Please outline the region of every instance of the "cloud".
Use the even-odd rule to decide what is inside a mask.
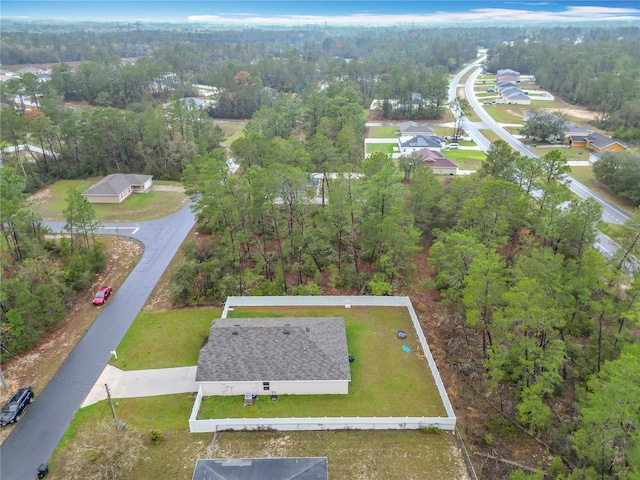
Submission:
[[[220,23],[242,25],[249,24],[258,26],[265,25],[297,25],[320,24],[345,25],[369,25],[390,26],[402,24],[432,24],[470,22],[480,23],[508,21],[529,22],[549,22],[623,20],[640,20],[640,9],[630,8],[587,6],[571,6],[562,11],[554,11],[500,8],[486,8],[476,9],[466,12],[451,12],[441,11],[432,13],[404,14],[389,14],[361,13],[346,15],[325,16],[321,15],[285,15],[263,16],[248,14],[190,15],[187,21],[201,23]],[[545,5],[545,1],[529,5]]]

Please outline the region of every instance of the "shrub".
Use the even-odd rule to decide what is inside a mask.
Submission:
[[[157,446],[157,445],[161,444],[164,440],[164,435],[160,432],[156,430],[152,430],[150,433],[150,440],[152,444]]]

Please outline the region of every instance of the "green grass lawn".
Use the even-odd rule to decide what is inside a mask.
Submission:
[[[446,158],[455,162],[461,170],[472,170],[477,171],[481,166],[483,161],[486,157],[485,153],[481,151],[457,150],[445,150],[443,152]]]
[[[607,200],[628,213],[635,214],[635,207],[629,202],[619,197],[607,187],[595,179],[591,166],[586,167],[572,167],[571,171],[569,175],[598,194],[607,199]]]
[[[176,212],[186,204],[188,198],[185,194],[178,192],[161,192],[153,190],[145,194],[132,194],[120,204],[93,204],[97,220],[103,222],[122,222],[151,220],[163,217]],[[41,216],[44,220],[53,221],[65,221],[63,212],[66,208],[65,194],[69,189],[74,188],[82,192],[97,182],[97,178],[90,180],[60,180],[47,188],[47,193],[39,192],[40,197],[31,204],[30,209]],[[167,184],[171,182],[160,183],[158,184]]]
[[[446,127],[434,126],[436,127],[432,127],[434,131],[435,134],[439,136],[449,136],[453,135],[454,131],[455,130],[451,127]]]
[[[499,135],[492,130],[488,129],[483,129],[479,130],[485,138],[486,138],[491,142],[493,142],[500,139]]]
[[[223,142],[226,145],[231,145],[236,139],[240,138],[243,134],[245,125],[236,123],[216,122],[222,129],[224,133],[226,138]]]
[[[111,358],[110,364],[124,370],[132,370],[179,367],[197,365],[199,351],[208,336],[212,320],[219,317],[222,309],[216,308],[193,308],[158,312],[141,311],[117,348],[118,359]]]
[[[368,138],[397,138],[399,134],[399,128],[392,126],[376,126],[372,127],[368,127],[369,131],[368,132]]]
[[[523,120],[521,116],[515,115],[505,110],[508,106],[500,104],[501,105],[489,105],[485,106],[486,112],[499,123],[516,124],[522,124]]]
[[[566,103],[562,102],[555,101],[541,100],[533,100],[529,106],[524,106],[530,109],[537,108],[560,108],[566,106]]]
[[[243,396],[211,397],[203,399],[198,418],[231,418],[341,416],[447,416],[415,333],[406,308],[356,307],[349,309],[335,308],[306,307],[302,308],[285,308],[238,309],[232,312],[232,317],[297,316],[340,316],[345,318],[349,353],[357,358],[351,365],[351,379],[348,395],[279,395],[277,401],[270,401],[268,396],[260,397],[252,408],[243,407]],[[408,333],[408,339],[400,340],[395,337],[398,330],[403,330]],[[412,350],[408,355],[402,349],[403,344]]]
[[[398,143],[391,144],[385,143],[383,144],[371,143],[366,145],[366,154],[370,154],[380,152],[388,154],[394,153],[394,147],[397,147]]]

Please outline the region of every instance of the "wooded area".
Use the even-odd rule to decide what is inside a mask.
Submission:
[[[617,256],[608,261],[592,247],[603,211],[594,200],[577,201],[563,183],[569,168],[561,150],[552,150],[537,160],[517,154],[503,141],[493,142],[478,175],[442,179],[425,166],[410,165],[402,171],[389,154],[375,153],[364,159],[365,108],[379,99],[385,118],[440,118],[446,106],[448,74],[475,57],[478,43],[491,47],[487,69],[511,68],[535,75],[543,88],[601,112],[601,124],[630,141],[638,141],[640,101],[640,30],[591,28],[391,29],[264,30],[191,32],[128,27],[58,32],[41,25],[39,31],[22,32],[10,22],[1,34],[1,63],[83,61],[76,68],[62,62],[54,66],[50,82],[37,82],[30,73],[1,85],[3,147],[29,143],[49,152],[40,157],[4,156],[0,187],[2,242],[2,359],[29,349],[64,316],[70,291],[87,288],[92,275],[104,268],[104,256],[94,234],[97,226],[91,206],[77,191],[69,191],[65,213],[70,239],[51,240],[40,219],[29,212],[25,194],[56,179],[135,172],[163,179],[181,179],[197,199],[200,235],[189,242],[171,277],[170,292],[175,305],[211,304],[231,295],[405,294],[409,287],[437,291],[447,317],[440,324],[447,364],[463,382],[499,411],[501,422],[483,421],[484,437],[471,439],[475,448],[489,448],[504,431],[502,420],[517,426],[517,439],[532,438],[552,459],[541,465],[559,479],[635,478],[640,470],[640,342],[640,281],[622,268],[628,255],[640,256],[640,231],[635,221]],[[241,137],[224,148],[224,133],[212,118],[249,118]],[[215,88],[214,103],[205,110],[179,101],[184,97],[197,94],[198,84]],[[428,250],[433,282],[414,286],[417,253]],[[594,169],[603,182],[628,165],[620,159],[617,165],[605,160]],[[232,174],[227,161],[231,156],[240,167]],[[132,65],[120,57],[141,57]]]

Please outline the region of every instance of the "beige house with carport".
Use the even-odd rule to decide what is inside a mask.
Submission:
[[[120,203],[133,193],[147,193],[153,186],[152,176],[140,174],[111,174],[101,180],[83,192],[82,194],[90,203]]]

